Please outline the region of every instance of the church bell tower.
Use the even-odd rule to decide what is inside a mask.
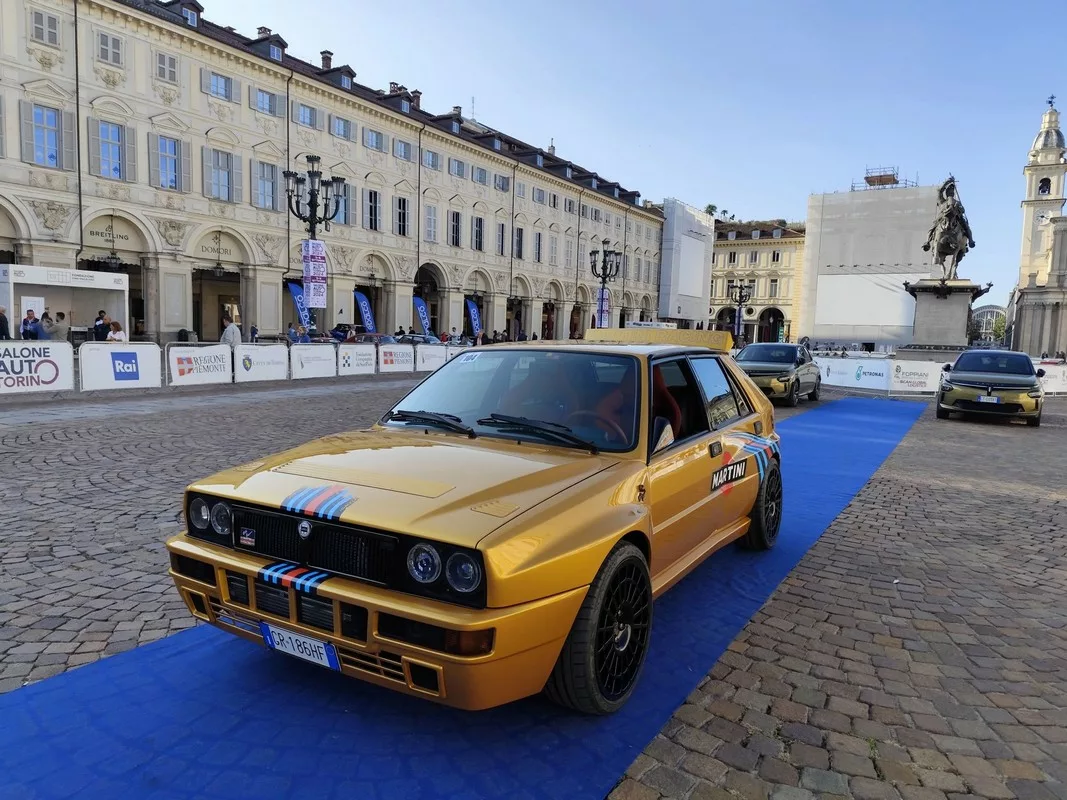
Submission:
[[[1023,221],[1019,286],[1026,287],[1029,283],[1030,275],[1036,273],[1038,286],[1047,283],[1050,264],[1049,257],[1052,241],[1051,219],[1062,215],[1065,202],[1064,193],[1064,182],[1067,165],[1065,139],[1060,127],[1060,116],[1054,105],[1055,96],[1048,98],[1048,108],[1043,114],[1041,128],[1034,140],[1024,172],[1026,179],[1026,198],[1022,201]]]

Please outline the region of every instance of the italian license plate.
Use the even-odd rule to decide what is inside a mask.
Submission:
[[[1000,402],[1000,398],[996,396],[984,395],[977,396],[977,401],[981,403],[993,403],[995,404]]]
[[[332,644],[262,622],[260,626],[265,644],[271,649],[280,652],[323,666],[336,671],[341,670],[335,648]]]

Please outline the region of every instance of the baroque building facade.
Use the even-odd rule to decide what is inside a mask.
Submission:
[[[796,341],[804,261],[805,227],[803,223],[787,223],[783,220],[758,222],[716,222],[711,294],[708,328],[735,331],[737,308],[735,287],[742,284],[748,289],[749,299],[742,309],[742,334],[746,342],[781,341]]]
[[[419,326],[412,298],[425,299],[435,331],[471,329],[467,300],[477,305],[485,329],[565,338],[590,328],[597,294],[588,254],[605,246],[624,253],[624,273],[609,287],[613,323],[655,317],[663,213],[630,190],[558,155],[464,117],[461,106],[439,115],[423,110],[421,93],[394,83],[385,91],[361,85],[354,70],[324,50],[317,65],[289,55],[284,38],[264,27],[252,38],[204,19],[204,6],[193,0],[7,0],[0,35],[0,262],[124,272],[130,279],[130,309],[106,309],[146,339],[173,340],[183,328],[214,340],[225,312],[265,334],[280,333],[295,316],[284,283],[300,280],[302,224],[288,213],[283,171],[307,169],[306,155],[320,155],[323,175],[346,178],[339,215],[320,235],[327,245],[328,299],[321,326],[364,322],[353,292],[369,297],[379,331]]]

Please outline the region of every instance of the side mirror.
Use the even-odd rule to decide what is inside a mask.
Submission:
[[[1040,369],[1037,369],[1036,374],[1038,378],[1042,378],[1046,375],[1046,371],[1042,368],[1038,368]]]
[[[951,372],[952,367],[951,364],[945,364],[942,369],[945,372]]]
[[[654,418],[652,439],[655,444],[653,449],[653,453],[659,452],[669,446],[674,442],[674,437],[673,430],[668,419],[664,417],[658,416]]]

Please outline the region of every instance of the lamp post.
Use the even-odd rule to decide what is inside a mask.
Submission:
[[[607,282],[613,282],[618,277],[622,261],[622,254],[617,251],[607,250],[610,240],[606,238],[602,240],[602,251],[594,250],[590,253],[591,270],[595,278],[600,281],[601,289],[597,299],[597,327],[609,327],[607,324],[601,326],[601,303],[606,303],[607,289]]]
[[[751,294],[745,284],[739,282],[734,288],[733,297],[736,303],[735,326],[734,334],[736,340],[742,336],[743,327],[742,318],[744,306],[751,298]]]
[[[306,176],[291,170],[284,171],[289,212],[307,225],[307,231],[311,240],[315,240],[318,225],[323,224],[329,231],[329,222],[336,217],[340,209],[340,201],[346,179],[337,176],[324,180],[319,167],[320,158],[314,154],[306,157],[308,165]],[[308,189],[306,202],[303,197],[305,185]]]

